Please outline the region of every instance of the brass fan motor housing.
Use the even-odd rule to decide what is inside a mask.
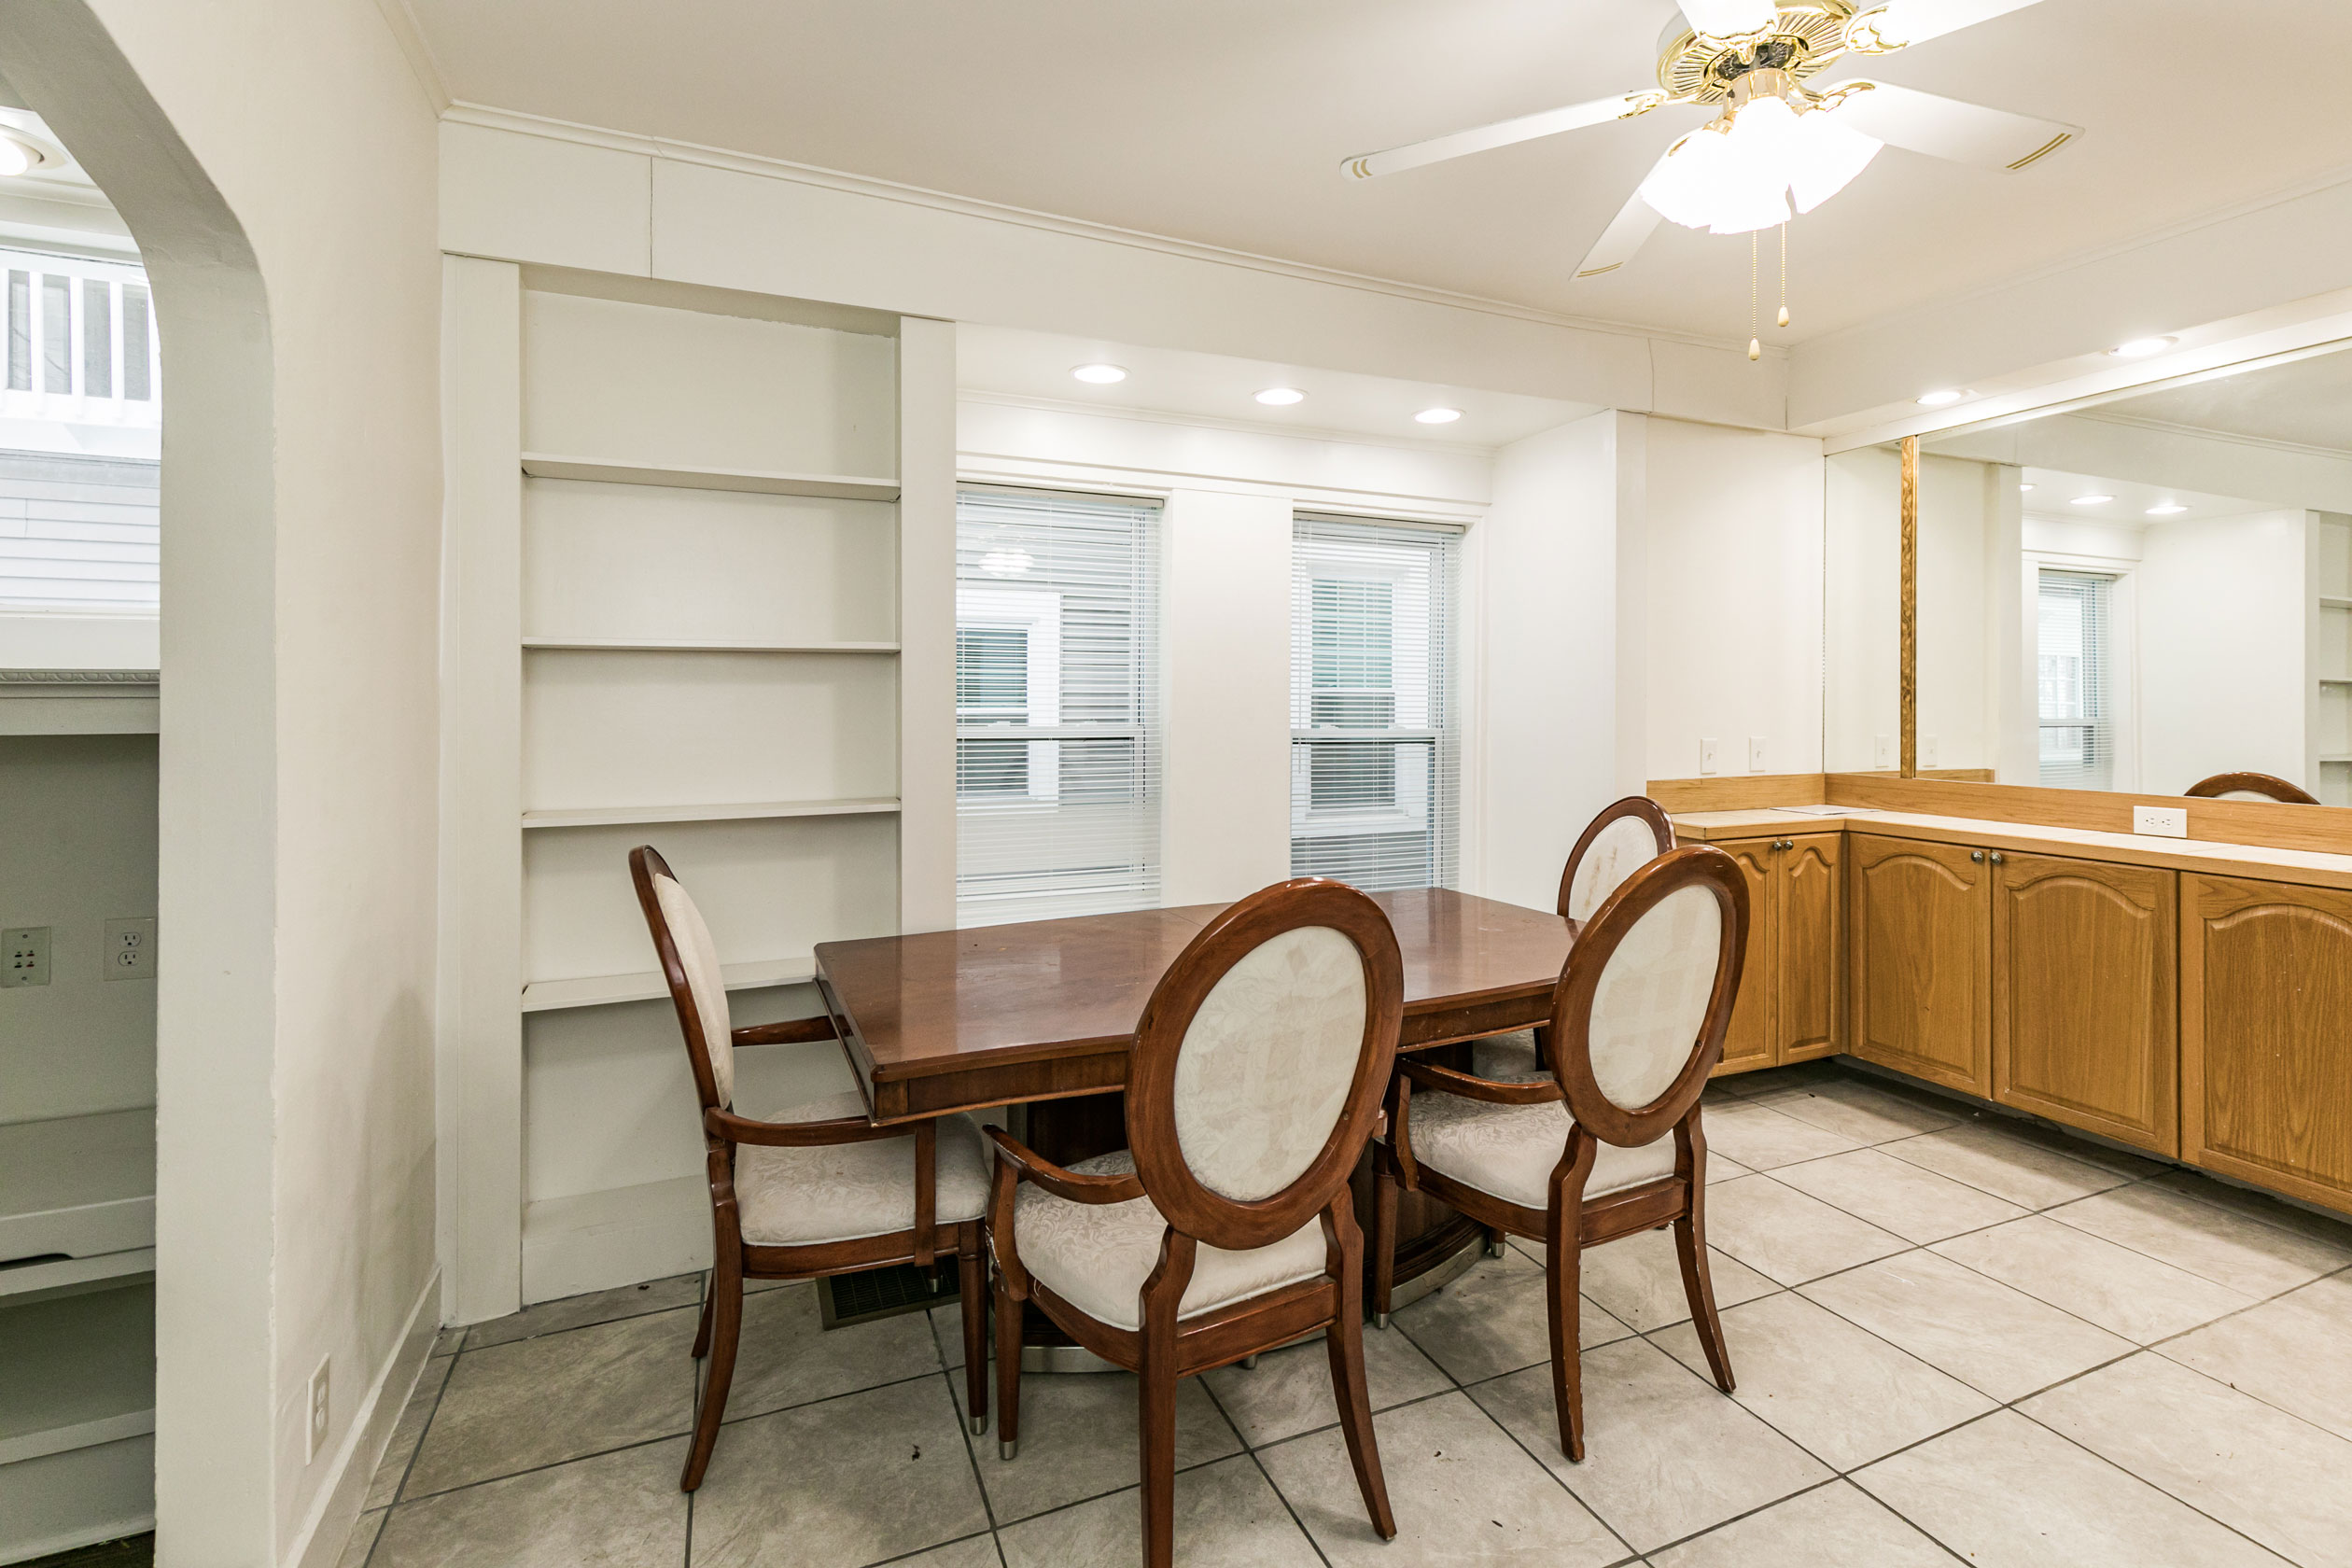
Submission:
[[[1658,79],[1671,101],[1710,105],[1728,104],[1743,77],[1757,71],[1776,71],[1799,82],[1828,67],[1849,50],[1845,29],[1858,8],[1847,0],[1807,0],[1801,4],[1782,5],[1771,26],[1735,39],[1708,38],[1683,27],[1665,42],[1659,65]]]

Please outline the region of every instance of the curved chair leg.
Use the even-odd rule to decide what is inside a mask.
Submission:
[[[959,1250],[959,1288],[966,1376],[967,1415],[970,1432],[976,1436],[986,1432],[987,1412],[987,1332],[989,1303],[980,1243],[968,1238]]]
[[[708,1352],[711,1338],[716,1286],[716,1270],[707,1271],[704,1293],[697,1332],[691,1352],[692,1359],[702,1360]]]
[[[681,1490],[692,1492],[699,1488],[714,1448],[727,1401],[738,1344],[743,1295],[741,1275],[737,1272],[714,1269],[710,1286],[710,1309],[706,1313],[710,1325],[709,1357],[694,1434],[680,1481]]]
[[[1019,1429],[1019,1400],[1022,1350],[1022,1303],[1013,1298],[1001,1273],[997,1276],[994,1294],[998,1436],[1001,1460],[1011,1461],[1017,1455]]]
[[[1704,1232],[1704,1140],[1694,1119],[1689,1131],[1695,1154],[1686,1212],[1673,1223],[1680,1267],[1696,1332],[1716,1384],[1727,1394],[1736,1388],[1713,1291]]]
[[[1565,1225],[1555,1223],[1547,1241],[1547,1317],[1554,1374],[1556,1407],[1562,1451],[1572,1463],[1581,1463],[1585,1456],[1581,1395],[1580,1337],[1580,1243],[1577,1217],[1572,1214]]]
[[[1335,1396],[1354,1474],[1370,1519],[1383,1540],[1394,1539],[1397,1531],[1379,1460],[1365,1369],[1360,1290],[1342,1287],[1340,1309],[1325,1334]]]
[[[1384,1154],[1376,1154],[1374,1185],[1373,1284],[1373,1320],[1376,1327],[1385,1330],[1389,1325],[1393,1281],[1397,1222],[1397,1180],[1386,1167]]]

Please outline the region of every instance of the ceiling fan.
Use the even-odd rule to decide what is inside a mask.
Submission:
[[[1575,275],[1583,280],[1614,273],[1631,259],[1663,219],[1720,233],[1755,232],[1812,210],[1852,181],[1885,144],[1981,168],[2022,170],[2081,133],[2081,128],[1861,78],[1816,91],[1804,83],[1845,56],[1886,54],[2024,7],[2038,0],[1892,0],[1866,10],[1846,0],[1679,0],[1683,16],[1662,34],[1658,86],[1346,160],[1341,172],[1349,179],[1371,178],[1685,104],[1721,108],[1716,119],[1674,141],[1595,244]]]

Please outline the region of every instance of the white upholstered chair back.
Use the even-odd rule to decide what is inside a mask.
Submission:
[[[2275,797],[2265,792],[2252,790],[2231,790],[2212,798],[2227,801],[2267,802],[2275,801]]]
[[[1579,921],[1589,920],[1612,893],[1635,872],[1663,852],[1651,824],[1638,816],[1624,816],[1608,822],[1592,840],[1575,869],[1569,892],[1567,917]]]
[[[1364,1043],[1368,996],[1364,959],[1351,938],[1327,926],[1287,930],[1262,943],[1228,969],[1197,1007],[1176,1057],[1173,1101],[1175,1130],[1184,1162],[1202,1187],[1235,1202],[1255,1202],[1283,1191],[1304,1174],[1324,1147],[1345,1109]]]
[[[1608,1103],[1629,1113],[1652,1105],[1676,1083],[1701,1046],[1725,944],[1732,936],[1715,889],[1697,883],[1678,888],[1640,915],[1618,941],[1593,987],[1586,1033],[1592,1082]]]
[[[652,889],[685,973],[695,1014],[700,1022],[720,1107],[732,1108],[735,1084],[730,1008],[714,942],[693,899],[673,876],[659,871],[652,877]]]

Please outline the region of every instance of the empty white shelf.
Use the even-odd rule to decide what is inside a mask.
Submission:
[[[67,1295],[0,1309],[0,1466],[138,1435],[154,1430],[154,1285],[147,1283]]]
[[[867,797],[791,802],[597,807],[525,811],[522,820],[525,831],[642,823],[651,824],[766,819],[788,818],[890,814],[902,809],[897,797]]]
[[[82,1259],[153,1247],[154,1240],[155,1113],[149,1108],[0,1126],[0,1262],[55,1255]],[[0,1269],[0,1292],[31,1288],[7,1283],[11,1271]]]
[[[525,650],[542,651],[582,651],[860,654],[896,654],[902,647],[895,641],[842,641],[787,643],[732,640],[628,639],[543,637],[525,637],[521,644]]]
[[[791,496],[883,501],[899,499],[900,483],[890,478],[679,467],[529,453],[521,455],[522,470],[532,477]]]
[[[525,986],[522,1002],[523,1012],[550,1011],[665,998],[670,994],[658,970],[622,974],[534,981]],[[722,965],[721,972],[728,991],[804,983],[812,979],[815,973],[813,959],[802,958]]]

